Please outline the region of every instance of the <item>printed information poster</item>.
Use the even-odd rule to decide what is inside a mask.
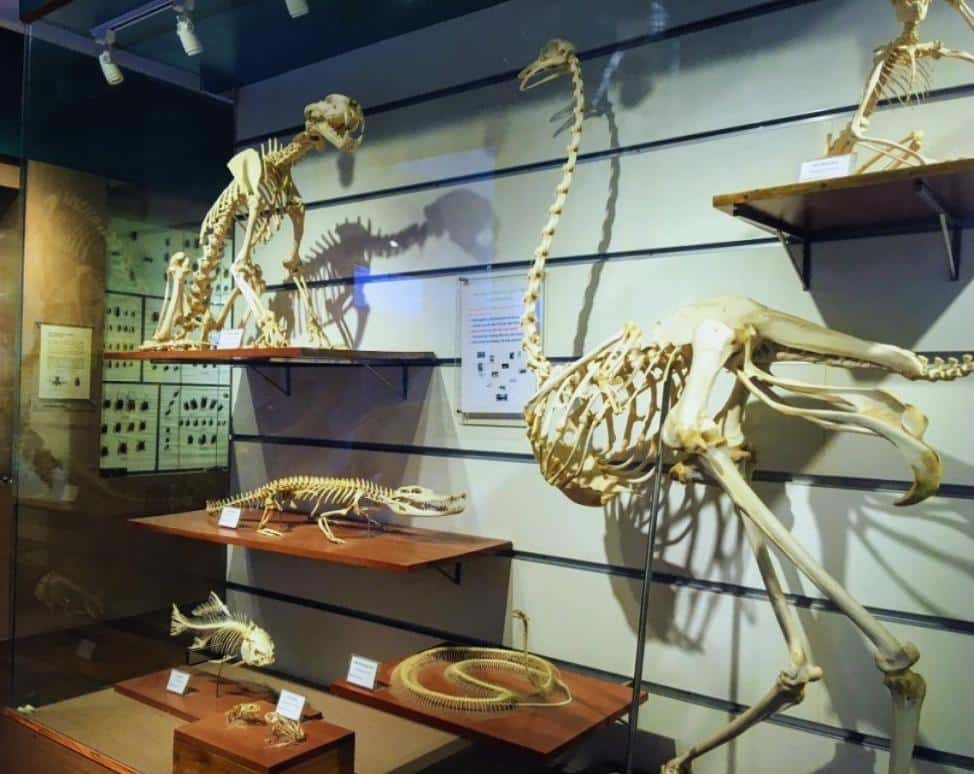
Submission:
[[[91,378],[92,328],[40,323],[39,398],[54,400],[86,400],[91,398]]]
[[[491,275],[485,277],[461,280],[460,291],[462,373],[460,409],[463,414],[494,416],[518,416],[535,389],[534,375],[525,367],[521,344],[521,331],[519,326],[525,283],[524,275]]]

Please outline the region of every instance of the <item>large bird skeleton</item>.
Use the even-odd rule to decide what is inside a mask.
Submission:
[[[863,147],[874,154],[858,167],[855,173],[860,174],[882,164],[889,169],[927,164],[929,160],[920,153],[924,133],[915,130],[900,141],[866,137],[871,117],[882,99],[895,99],[905,104],[913,100],[920,101],[929,89],[930,79],[928,60],[954,59],[974,64],[974,54],[945,47],[942,41],[920,42],[919,26],[925,20],[932,0],[891,0],[898,20],[902,26],[900,36],[874,51],[874,63],[866,84],[860,105],[848,125],[836,137],[828,136],[827,156],[850,154],[858,147]],[[964,0],[944,0],[957,11],[970,28],[974,31],[974,13]]]
[[[210,333],[221,331],[236,299],[242,295],[248,309],[239,327],[244,327],[251,316],[258,327],[257,347],[284,347],[289,341],[283,325],[259,298],[266,288],[260,265],[253,261],[255,248],[270,241],[281,227],[285,217],[292,222],[293,236],[291,251],[283,263],[287,276],[297,287],[299,300],[314,347],[332,347],[316,314],[301,269],[300,248],[304,230],[305,208],[292,177],[292,167],[312,150],[321,150],[327,141],[343,152],[352,152],[360,145],[365,124],[360,104],[341,94],[333,94],[304,108],[305,129],[283,147],[275,143],[260,151],[251,147],[240,152],[227,163],[233,178],[217,199],[202,222],[199,238],[203,251],[188,287],[185,280],[191,271],[190,260],[182,251],[173,255],[168,266],[166,289],[157,329],[141,348],[155,350],[208,348]],[[212,287],[229,238],[239,217],[244,221],[244,235],[230,270],[234,286],[221,312],[215,316],[211,307]]]
[[[766,695],[709,738],[664,765],[664,774],[688,772],[692,760],[723,744],[777,712],[801,702],[806,684],[822,679],[794,609],[788,604],[768,547],[774,546],[858,627],[876,648],[876,663],[893,698],[893,728],[889,773],[907,773],[917,733],[925,683],[911,668],[920,656],[915,644],[900,642],[812,558],[753,491],[745,473],[752,456],[743,429],[744,404],[752,397],[786,415],[797,416],[824,427],[886,438],[907,458],[915,483],[897,504],[915,504],[936,492],[941,479],[941,458],[921,440],[928,421],[921,411],[882,389],[807,384],[770,373],[778,361],[885,370],[913,380],[941,381],[967,375],[974,371],[974,358],[929,360],[899,347],[858,339],[739,297],[718,298],[683,308],[657,326],[649,341],[633,323],[572,364],[552,368],[542,349],[536,313],[548,253],[572,181],[582,129],[584,102],[580,65],[571,44],[554,39],[519,76],[522,91],[565,73],[572,81],[574,119],[562,176],[530,270],[521,323],[526,362],[536,376],[537,390],[525,406],[528,437],[544,478],[575,502],[599,508],[624,492],[638,492],[649,482],[659,461],[683,482],[697,466],[707,472],[736,504],[788,649],[788,663]],[[722,371],[734,376],[732,387],[718,412],[708,409]],[[671,384],[665,421],[660,422],[665,382]]]

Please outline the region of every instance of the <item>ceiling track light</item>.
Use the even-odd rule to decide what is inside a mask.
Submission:
[[[108,85],[113,86],[120,85],[124,80],[124,75],[120,67],[114,62],[111,51],[111,47],[114,42],[115,37],[113,32],[110,29],[105,35],[103,39],[95,41],[101,46],[101,50],[98,56],[98,61],[103,75]]]
[[[307,0],[284,0],[289,14],[293,18],[297,18],[309,14],[309,8]]]
[[[191,15],[194,5],[193,0],[189,0],[185,3],[171,6],[177,15],[176,33],[187,56],[195,56],[203,52],[203,45],[196,34],[194,24]]]

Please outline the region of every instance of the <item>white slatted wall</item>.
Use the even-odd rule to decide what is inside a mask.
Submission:
[[[560,34],[587,52],[670,25],[661,38],[584,58],[588,95],[603,91],[611,111],[587,119],[578,174],[553,249],[547,289],[546,350],[552,356],[577,356],[633,319],[645,328],[682,303],[734,292],[851,333],[925,351],[972,350],[972,250],[966,249],[959,283],[947,282],[942,243],[934,234],[816,245],[811,293],[803,291],[782,249],[764,234],[711,208],[713,194],[794,181],[801,161],[821,154],[827,133],[841,129],[860,93],[873,48],[897,32],[889,4],[865,0],[670,3],[621,0],[598,3],[519,0],[376,45],[241,90],[238,117],[240,141],[276,135],[287,141],[306,103],[333,91],[351,94],[369,108],[365,142],[352,160],[327,151],[300,164],[294,176],[309,207],[304,255],[314,278],[360,278],[314,290],[318,304],[342,309],[357,348],[423,350],[456,359],[457,277],[530,258],[559,174],[567,80],[520,95],[512,78],[497,78],[528,63],[548,38]],[[622,676],[632,672],[645,516],[638,503],[601,511],[575,506],[540,478],[521,429],[461,425],[456,415],[458,366],[412,368],[406,400],[364,368],[296,369],[290,398],[245,371],[235,381],[233,466],[241,488],[291,473],[351,474],[470,493],[467,513],[431,526],[513,540],[517,555],[467,563],[461,587],[434,573],[403,577],[232,549],[233,603],[253,611],[277,636],[280,668],[324,683],[341,675],[351,650],[384,659],[424,646],[449,633],[510,642],[509,609],[518,606],[531,613],[533,650]],[[974,534],[974,440],[968,429],[974,380],[928,386],[887,379],[882,383],[930,415],[929,439],[945,458],[945,492],[916,507],[899,510],[892,505],[909,472],[893,450],[877,440],[835,436],[796,420],[755,410],[753,435],[764,477],[757,490],[806,547],[898,636],[917,643],[928,687],[916,771],[973,770]],[[756,700],[787,661],[784,647],[735,514],[714,489],[673,485],[662,518],[645,673],[656,689],[642,716],[646,761],[716,730],[730,708]],[[824,678],[783,723],[769,724],[697,762],[696,772],[885,771],[890,719],[888,694],[861,637],[806,581],[784,568]],[[970,121],[974,72],[960,62],[936,62],[934,88],[957,87],[921,106],[883,110],[873,121],[874,134],[895,138],[922,127],[933,157],[974,155]],[[945,4],[939,4],[923,29],[924,37],[971,48],[969,32]],[[269,283],[279,282],[289,234],[284,233],[258,253]],[[806,367],[801,378],[842,383],[848,374]],[[617,731],[608,730],[599,743],[618,750]],[[292,295],[280,290],[274,307],[287,311]],[[399,370],[381,369],[394,385]]]

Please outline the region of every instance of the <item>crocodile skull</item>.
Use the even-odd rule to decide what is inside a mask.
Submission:
[[[425,517],[454,515],[462,512],[466,505],[466,494],[452,495],[443,495],[424,487],[412,485],[401,487],[393,491],[386,505],[395,513],[404,516],[418,516]]]
[[[570,59],[574,56],[575,50],[572,44],[564,40],[555,38],[548,42],[534,61],[521,70],[518,74],[519,87],[521,91],[525,91],[554,79],[568,72]]]
[[[305,109],[305,130],[309,138],[314,142],[317,149],[321,148],[326,140],[332,143],[337,149],[348,152],[356,150],[361,143],[364,131],[364,117],[361,105],[357,101],[340,94],[330,94],[322,100],[308,105]]]

